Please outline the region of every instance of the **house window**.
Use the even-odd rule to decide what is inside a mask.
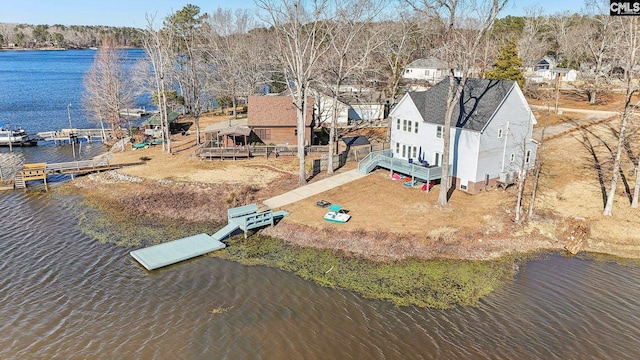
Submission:
[[[418,131],[418,126],[419,122],[417,121],[415,122],[414,133],[416,133],[417,135]]]
[[[411,156],[415,159],[417,159],[417,147],[415,146],[413,146],[413,156]]]
[[[512,153],[510,155],[510,162],[512,162],[512,164],[515,160],[515,155],[516,154]]]
[[[403,119],[403,131],[407,131],[407,120],[405,119]]]
[[[436,138],[441,139],[443,138],[443,126],[439,125],[437,125],[436,128]]]
[[[402,157],[405,158],[406,156],[406,145],[403,144],[402,147]]]
[[[254,131],[257,137],[263,142],[268,141],[266,140],[271,140],[271,129],[254,129]]]
[[[525,161],[527,165],[528,164],[530,163],[531,151],[532,150],[527,150],[526,155]]]
[[[400,150],[400,143],[396,143],[396,154],[399,154]]]
[[[436,152],[435,154],[434,152],[434,166],[439,167],[437,166],[441,166],[441,157],[442,157],[441,153]]]
[[[502,138],[503,132],[502,128],[501,130],[500,128],[498,131],[498,138]]]
[[[412,131],[412,123],[414,122],[410,121],[407,121],[407,131],[410,132]]]
[[[400,130],[400,120],[401,119],[397,118],[397,130]]]

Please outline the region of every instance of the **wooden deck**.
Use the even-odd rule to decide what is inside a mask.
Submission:
[[[16,189],[26,188],[27,181],[38,180],[43,180],[46,188],[47,184],[47,175],[60,174],[81,175],[90,173],[118,169],[126,166],[141,165],[145,162],[110,164],[106,161],[100,160],[85,160],[81,161],[48,164],[46,163],[41,163],[25,164],[22,170],[17,173],[14,180]]]
[[[278,146],[256,146],[234,147],[213,147],[205,146],[198,149],[197,154],[200,159],[211,159],[215,158],[224,159],[251,158],[249,157],[263,156],[268,157],[272,155],[277,157],[282,156],[297,156],[297,146],[292,146],[280,145]]]
[[[442,167],[432,166],[426,167],[419,164],[409,163],[407,160],[395,158],[392,155],[391,150],[385,150],[370,153],[362,160],[358,164],[358,171],[363,174],[367,174],[379,167],[385,168],[391,171],[407,175],[427,182],[434,180],[442,179]]]

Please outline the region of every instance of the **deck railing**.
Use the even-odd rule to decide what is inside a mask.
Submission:
[[[383,151],[373,152],[367,155],[358,165],[358,170],[360,173],[367,174],[372,171],[377,167],[385,168],[395,172],[403,174],[426,181],[436,180],[442,177],[442,167],[432,166],[426,167],[420,164],[411,163],[404,159],[394,158],[391,150],[385,150]]]

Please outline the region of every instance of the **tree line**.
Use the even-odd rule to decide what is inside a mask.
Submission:
[[[33,48],[53,47],[60,48],[83,48],[98,47],[102,43],[103,39],[108,38],[119,47],[130,47],[139,48],[142,44],[142,37],[143,33],[141,29],[130,27],[92,26],[83,26],[75,25],[67,26],[58,24],[54,25],[42,25],[12,24],[0,23],[0,48],[24,48],[28,49]]]

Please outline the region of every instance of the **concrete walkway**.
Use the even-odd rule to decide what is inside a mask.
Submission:
[[[574,121],[547,126],[545,130],[545,139],[548,140],[575,130],[597,124],[613,116],[619,115],[619,113],[614,111],[608,111],[585,109],[563,108],[559,108],[560,111],[569,113],[569,112],[585,114],[586,115]],[[537,140],[541,139],[542,127],[537,127],[534,131],[533,138]],[[531,108],[535,110],[547,110],[547,106],[540,106],[532,105]]]
[[[266,200],[263,203],[273,209],[278,208],[324,192],[349,182],[362,178],[367,175],[360,174],[357,169],[353,169],[340,174],[336,174],[328,178],[311,183],[288,192]]]

